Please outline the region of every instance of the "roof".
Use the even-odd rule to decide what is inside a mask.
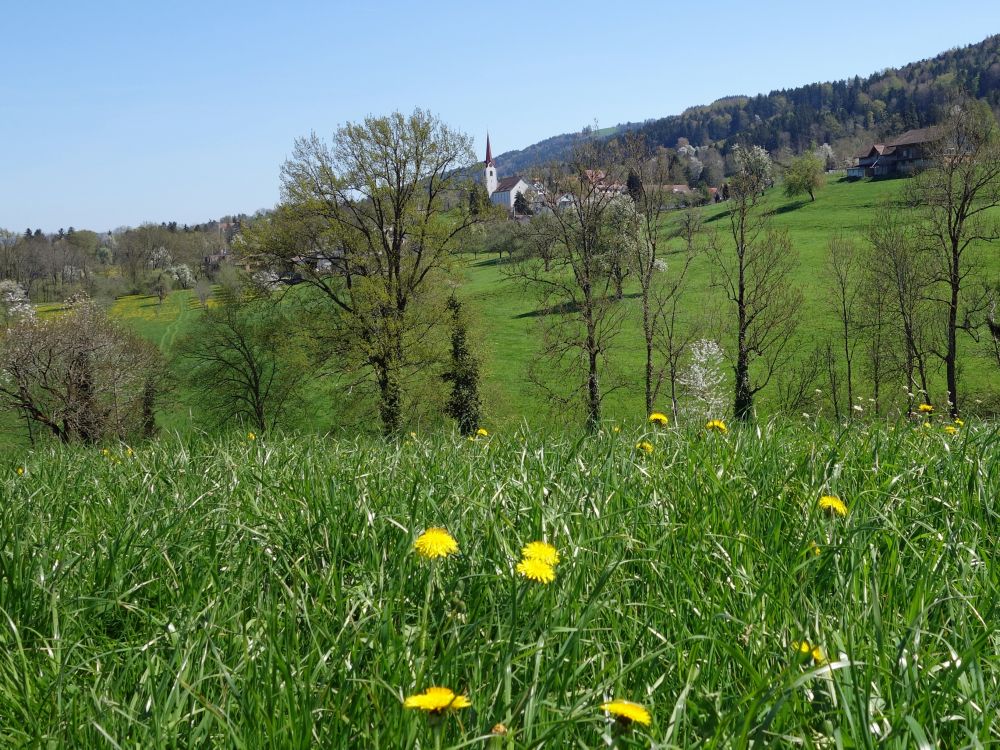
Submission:
[[[935,125],[930,127],[907,131],[896,138],[888,142],[886,146],[900,146],[911,145],[934,142],[940,138],[941,134],[941,129]]]
[[[520,175],[513,175],[515,176],[510,176],[500,179],[494,192],[508,192],[514,188],[522,179]]]
[[[491,152],[491,148],[489,134],[487,134],[486,154],[485,163],[487,166],[492,164],[493,160]]]

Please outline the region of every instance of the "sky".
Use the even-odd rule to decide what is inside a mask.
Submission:
[[[5,31],[0,48],[0,227],[20,231],[30,227],[52,232],[72,226],[100,231],[151,221],[190,224],[273,206],[279,199],[279,171],[296,138],[314,132],[327,139],[342,123],[421,106],[472,137],[481,156],[488,129],[495,155],[597,122],[600,127],[670,115],[726,95],[749,94],[873,73],[981,40],[1000,31],[1000,4],[978,0],[883,2],[657,2],[491,3],[473,2],[254,2],[187,2],[0,0],[0,13]]]

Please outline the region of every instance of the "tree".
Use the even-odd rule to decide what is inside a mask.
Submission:
[[[992,111],[985,102],[966,100],[953,106],[940,127],[938,139],[929,152],[930,166],[915,177],[908,186],[907,197],[921,214],[920,237],[931,253],[936,284],[944,287],[944,295],[933,299],[945,309],[944,346],[935,348],[935,353],[945,364],[950,414],[956,418],[960,412],[958,370],[958,332],[963,331],[976,337],[986,305],[985,295],[969,300],[966,293],[967,280],[975,273],[974,243],[1000,240],[1000,224],[985,213],[1000,204],[1000,131]],[[998,251],[991,247],[986,251],[995,265]]]
[[[514,202],[514,211],[515,215],[527,216],[531,216],[533,212],[529,203],[523,191],[516,194]]]
[[[667,263],[665,247],[667,238],[664,219],[671,196],[667,191],[666,182],[669,175],[669,160],[663,155],[649,155],[644,139],[630,135],[625,138],[625,159],[629,169],[629,199],[622,197],[612,206],[612,222],[626,257],[626,264],[635,274],[639,282],[645,355],[644,382],[646,415],[652,412],[665,376],[669,379],[672,415],[677,418],[677,395],[676,390],[679,359],[692,339],[681,334],[678,323],[679,303],[688,268],[695,255],[695,239],[700,230],[700,215],[693,209],[684,213],[681,221],[684,250],[676,254],[672,265]],[[658,363],[657,354],[663,357]]]
[[[178,346],[174,364],[192,396],[192,406],[208,415],[218,427],[234,423],[250,425],[254,430],[263,432],[279,424],[291,424],[304,387],[316,369],[300,325],[286,305],[275,304],[245,289],[237,292],[221,292],[221,304],[204,311],[198,321]]]
[[[479,393],[479,370],[478,363],[469,346],[467,326],[463,316],[461,304],[453,294],[448,301],[448,307],[452,320],[451,349],[451,367],[442,377],[451,384],[451,393],[446,406],[446,414],[457,422],[460,433],[464,436],[471,436],[475,434],[480,422],[481,401]]]
[[[314,135],[296,141],[293,156],[282,167],[283,204],[272,216],[257,223],[246,244],[260,265],[277,273],[293,275],[317,289],[329,303],[339,365],[346,372],[360,369],[368,373],[379,403],[378,410],[384,434],[397,434],[401,431],[407,378],[444,358],[443,348],[429,334],[445,316],[445,284],[450,272],[451,254],[461,236],[476,219],[462,207],[459,169],[475,161],[469,137],[450,128],[428,112],[418,109],[408,116],[398,113],[347,124],[337,130],[330,146]]]
[[[824,164],[823,160],[811,153],[806,153],[792,161],[784,176],[784,192],[787,197],[792,197],[804,193],[808,194],[811,201],[815,201],[815,192],[823,186]]]
[[[858,341],[854,335],[857,325],[857,307],[860,290],[858,254],[854,242],[838,233],[828,241],[827,274],[831,281],[829,297],[838,319],[838,332],[846,371],[845,378],[847,404],[846,413],[849,418],[853,415],[854,394],[853,387],[854,380],[853,365]],[[840,420],[840,411],[837,390],[831,381],[831,392],[836,418]]]
[[[34,315],[34,309],[24,289],[16,281],[5,279],[0,281],[0,324],[6,327],[21,317]]]
[[[724,242],[717,234],[709,244],[709,253],[716,270],[715,285],[722,288],[733,309],[733,336],[735,340],[734,379],[734,417],[747,422],[752,417],[754,397],[788,359],[787,349],[796,326],[803,295],[790,285],[789,278],[795,262],[788,234],[770,229],[768,216],[761,210],[765,190],[771,179],[771,163],[767,153],[758,146],[735,148],[734,158],[738,169],[730,181],[729,236]],[[755,378],[750,370],[758,361],[764,371]]]
[[[141,432],[143,398],[148,376],[156,371],[158,354],[152,346],[111,319],[87,297],[79,296],[69,301],[67,313],[44,319],[21,315],[7,331],[0,352],[0,402],[24,415],[28,425],[39,424],[63,442],[78,440],[91,443],[111,437],[122,438]]]
[[[596,431],[600,425],[602,401],[614,387],[602,382],[602,375],[609,365],[609,348],[620,330],[623,315],[622,308],[613,298],[610,250],[614,245],[609,239],[609,208],[618,193],[607,186],[615,179],[609,174],[618,160],[614,144],[602,141],[587,141],[577,147],[568,162],[550,172],[546,200],[549,220],[543,225],[552,235],[548,262],[533,254],[525,255],[515,267],[513,275],[537,293],[541,308],[543,343],[541,355],[529,368],[529,378],[538,385],[557,403],[567,403],[578,398],[583,401],[588,431]]]

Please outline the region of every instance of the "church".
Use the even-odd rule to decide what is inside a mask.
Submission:
[[[498,179],[496,167],[492,155],[489,135],[487,135],[486,154],[484,172],[484,185],[492,203],[498,205],[504,206],[511,215],[514,211],[514,203],[518,194],[526,193],[531,187],[519,174]]]

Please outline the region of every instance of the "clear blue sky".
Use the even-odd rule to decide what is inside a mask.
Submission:
[[[972,0],[941,2],[688,2],[512,2],[502,14],[496,2],[193,2],[2,0],[3,42],[0,46],[0,227],[51,231],[70,226],[102,230],[149,221],[195,223],[227,214],[272,206],[278,199],[279,169],[295,138],[315,130],[326,137],[342,122],[421,105],[475,138],[480,152],[489,127],[495,154],[596,122],[602,126],[666,115],[729,94],[758,92],[874,72],[978,41],[1000,30],[1000,3]]]

